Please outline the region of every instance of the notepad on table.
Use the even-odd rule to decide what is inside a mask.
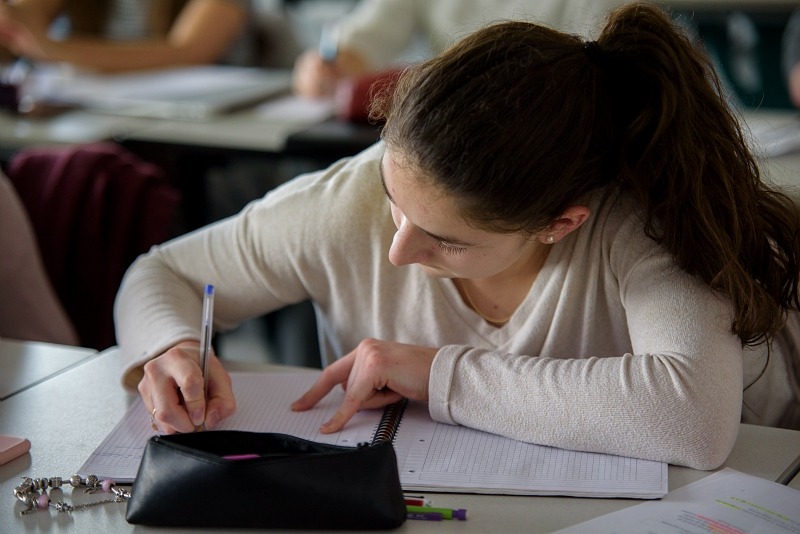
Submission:
[[[319,372],[279,372],[275,373],[231,373],[238,406],[236,414],[222,423],[220,429],[286,433],[319,442],[351,446],[388,436],[394,440],[401,483],[405,490],[524,495],[560,495],[598,497],[659,498],[667,493],[667,464],[604,454],[572,451],[526,443],[464,427],[433,422],[424,403],[409,402],[400,413],[395,406],[390,410],[361,410],[341,432],[326,435],[319,432],[319,427],[335,413],[343,397],[343,390],[336,388],[314,408],[306,412],[291,412],[289,405],[312,385]],[[80,475],[91,474],[128,483],[134,479],[148,439],[153,435],[148,413],[138,398],[123,418],[79,470]]]
[[[216,115],[253,105],[269,98],[288,93],[291,87],[291,73],[283,70],[217,65],[182,67],[131,73],[111,74],[65,73],[60,69],[37,69],[28,83],[27,95],[35,101],[63,105],[70,105],[118,115],[167,119],[206,120]]]

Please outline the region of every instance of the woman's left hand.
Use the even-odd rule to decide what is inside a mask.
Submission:
[[[438,349],[365,338],[353,351],[324,369],[321,376],[308,392],[292,404],[292,410],[301,411],[309,409],[324,397],[339,383],[345,388],[345,397],[337,412],[320,429],[324,434],[341,430],[357,411],[363,408],[378,408],[395,402],[404,397],[414,400],[427,401],[430,369]]]

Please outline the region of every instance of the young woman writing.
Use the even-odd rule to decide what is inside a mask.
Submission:
[[[202,285],[215,284],[217,327],[229,328],[246,319],[310,297],[316,304],[326,367],[316,385],[295,402],[292,409],[307,410],[336,385],[346,386],[346,399],[323,431],[337,431],[359,408],[380,406],[404,396],[428,402],[432,418],[545,445],[653,459],[707,470],[721,465],[734,444],[744,405],[746,421],[777,424],[797,411],[796,345],[798,294],[799,217],[789,199],[764,185],[735,117],[727,107],[711,65],[662,11],[648,4],[632,4],[611,13],[596,43],[526,22],[503,22],[481,29],[431,61],[407,69],[394,93],[376,101],[375,115],[386,119],[382,142],[362,154],[286,184],[234,217],[151,251],[130,269],[117,300],[118,338],[126,361],[125,384],[137,388],[163,430],[185,432],[202,422],[211,428],[236,409],[228,375],[213,358],[206,402],[196,356]]]

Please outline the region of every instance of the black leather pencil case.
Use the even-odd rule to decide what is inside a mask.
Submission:
[[[300,529],[391,529],[400,526],[406,519],[406,508],[399,480],[396,456],[391,442],[386,441],[354,448],[317,443],[284,434],[235,431],[208,431],[196,433],[155,436],[148,441],[131,493],[126,518],[129,523],[149,526]]]

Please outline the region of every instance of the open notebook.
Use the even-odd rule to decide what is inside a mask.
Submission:
[[[120,115],[169,119],[205,120],[219,114],[250,106],[265,99],[290,92],[291,75],[288,71],[217,65],[175,68],[133,73],[100,75],[74,72],[60,68],[36,68],[26,83],[26,93],[33,101],[76,106]]]
[[[275,373],[232,373],[232,377],[238,405],[237,413],[221,425],[221,429],[285,433],[320,442],[349,446],[384,438],[393,438],[398,459],[400,479],[404,490],[527,495],[562,495],[600,497],[659,498],[667,493],[667,464],[603,454],[570,451],[525,443],[468,428],[438,423],[431,419],[424,404],[411,402],[401,410],[361,410],[341,432],[328,435],[320,434],[318,428],[334,414],[344,395],[338,387],[310,411],[298,413],[290,411],[289,405],[312,385],[318,372],[279,372]],[[146,409],[138,398],[123,418],[80,469],[81,476],[92,474],[122,483],[134,479],[148,439],[154,434]]]

